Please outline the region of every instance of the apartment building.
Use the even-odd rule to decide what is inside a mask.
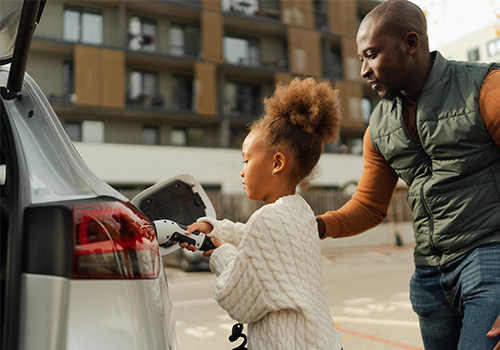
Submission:
[[[355,36],[359,20],[380,1],[336,0],[96,0],[92,1],[48,0],[33,40],[28,70],[48,97],[59,118],[85,160],[103,179],[118,187],[149,185],[173,173],[192,171],[207,185],[222,186],[226,162],[234,160],[246,132],[246,126],[263,112],[262,99],[271,93],[276,82],[286,82],[296,76],[309,76],[330,81],[341,90],[342,129],[340,142],[327,148],[327,152],[360,154],[363,134],[372,108],[379,98],[359,76],[360,65],[356,51]],[[328,186],[339,185],[334,178]]]
[[[464,61],[495,62],[500,62],[500,19],[482,29],[469,34],[453,42],[443,46],[439,50],[443,55],[449,59]]]

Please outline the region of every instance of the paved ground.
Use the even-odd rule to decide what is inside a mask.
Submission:
[[[332,315],[338,329],[341,333],[345,350],[399,350],[404,349],[423,350],[418,327],[418,321],[411,308],[408,296],[408,282],[413,271],[412,252],[411,247],[394,247],[375,247],[367,249],[351,248],[324,251],[323,262],[323,275],[325,292]],[[231,328],[234,323],[212,298],[212,290],[215,277],[209,272],[195,272],[185,273],[177,269],[167,267],[166,271],[177,324],[177,331],[179,338],[179,350],[212,349],[216,350],[233,349],[236,345],[227,341]]]

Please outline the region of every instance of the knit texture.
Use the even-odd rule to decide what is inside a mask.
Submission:
[[[219,221],[209,218],[201,218],[215,226],[211,234],[224,243],[211,254],[210,268],[217,276],[214,291],[215,298],[221,307],[226,310],[231,317],[241,323],[248,323],[248,350],[300,350],[324,350],[341,348],[341,338],[335,327],[324,296],[321,272],[321,256],[315,216],[307,202],[299,195],[292,195],[281,198],[273,204],[265,205],[253,214],[246,224],[232,222],[227,220]]]

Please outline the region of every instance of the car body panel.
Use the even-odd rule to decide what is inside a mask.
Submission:
[[[167,286],[164,271],[157,279],[136,281],[123,280],[111,281],[81,280],[72,280],[55,276],[23,274],[23,289],[21,313],[21,329],[19,350],[41,349],[162,349],[177,350],[174,319],[173,314],[164,310],[173,308],[168,297]],[[170,317],[164,318],[168,313]]]
[[[80,157],[65,132],[47,100],[34,81],[26,74],[21,99],[2,100],[7,118],[12,129],[12,147],[17,152],[13,156],[18,163],[20,176],[16,179],[19,187],[18,208],[11,218],[11,243],[17,247],[11,257],[10,272],[11,276],[19,273],[21,282],[19,287],[11,287],[19,296],[19,313],[13,308],[8,319],[14,323],[19,322],[15,330],[18,334],[17,341],[8,343],[15,349],[107,349],[114,348],[129,349],[177,349],[174,317],[163,268],[156,279],[146,280],[76,280],[64,277],[22,272],[21,268],[12,269],[13,265],[23,266],[22,254],[26,251],[22,233],[25,227],[22,223],[27,208],[43,207],[70,201],[78,202],[83,201],[88,202],[104,196],[117,200],[128,201],[125,197],[92,173]],[[2,67],[0,73],[0,84],[4,85],[8,70]],[[12,218],[17,215],[22,222],[16,226]]]
[[[26,155],[24,160],[32,186],[30,192],[31,196],[30,203],[35,204],[82,198],[90,198],[98,195],[109,195],[123,200],[127,199],[95,175],[84,162],[76,150],[63,128],[45,96],[29,74],[25,74],[22,97],[3,101],[15,132],[21,142],[18,146],[22,154]],[[9,65],[0,67],[0,85],[4,86],[7,82]]]

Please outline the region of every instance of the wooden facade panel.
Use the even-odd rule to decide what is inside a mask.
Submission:
[[[314,21],[314,14],[313,1],[295,0],[281,0],[280,3],[282,13],[281,17],[283,22],[288,25],[300,26],[301,27],[313,29],[315,24]]]
[[[223,18],[221,13],[210,10],[202,10],[201,19],[202,45],[203,46],[202,51],[204,60],[214,62],[222,62],[222,44],[224,35],[223,28]]]
[[[357,46],[355,41],[348,37],[342,37],[341,41],[343,68],[343,75],[346,80],[351,81],[357,81],[361,82],[366,80],[361,78],[360,74],[361,66],[357,52]]]
[[[218,106],[217,102],[218,98],[217,87],[217,68],[215,64],[206,62],[199,62],[195,64],[195,83],[194,92],[195,108],[197,113],[207,115],[218,115]]]
[[[315,31],[296,27],[290,27],[287,29],[288,35],[290,70],[291,74],[320,76],[322,73],[322,62],[321,57],[317,52],[322,52],[321,45],[321,34]]]
[[[102,99],[102,105],[109,107],[118,107],[120,108],[125,106],[125,87],[126,83],[125,74],[126,69],[125,64],[125,54],[123,51],[104,49],[102,51],[102,90],[103,94]]]
[[[340,108],[342,116],[342,123],[351,126],[357,126],[364,127],[365,123],[363,119],[361,107],[361,101],[363,97],[363,87],[361,83],[353,82],[341,81],[337,81],[335,85],[340,91]]]
[[[102,77],[101,52],[100,48],[78,45],[76,45],[74,49],[75,79],[75,94],[77,99],[76,104],[92,105],[97,106],[101,104],[102,88]]]
[[[329,22],[330,31],[336,34],[346,35],[351,36],[355,36],[357,29],[357,12],[356,1],[344,0],[339,1],[327,1],[327,7]]]

